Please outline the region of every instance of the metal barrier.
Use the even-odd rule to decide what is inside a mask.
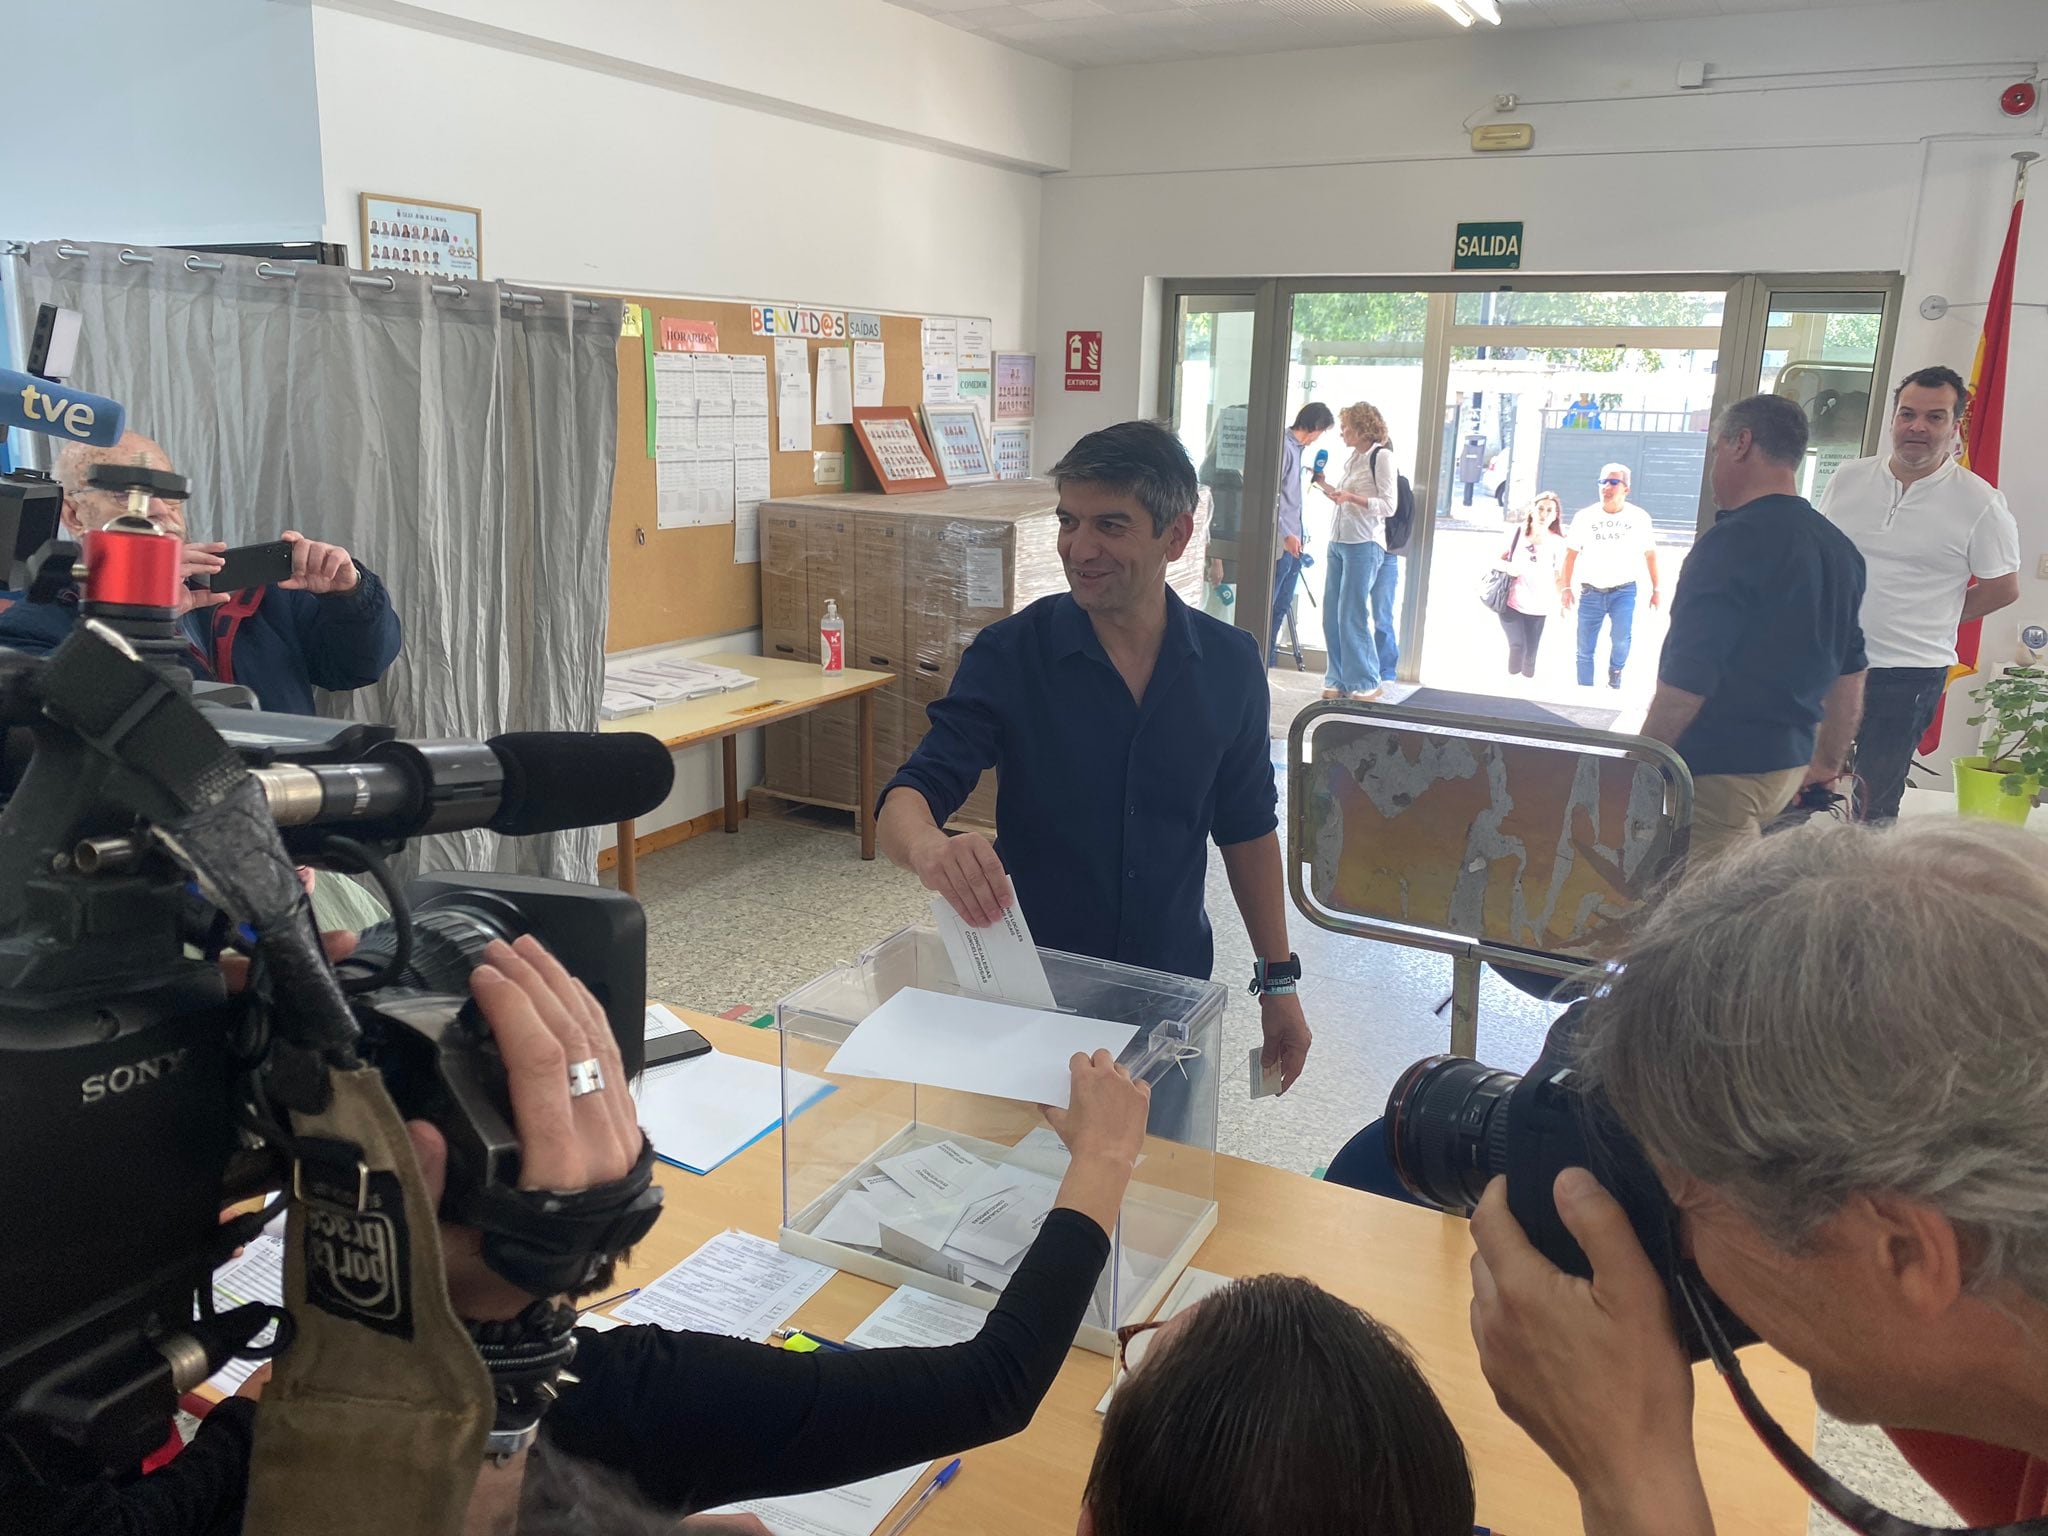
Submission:
[[[1328,930],[1444,952],[1453,957],[1451,1051],[1475,1054],[1479,968],[1484,961],[1565,977],[1599,964],[1618,947],[1622,928],[1684,856],[1693,809],[1692,776],[1676,753],[1661,742],[1577,726],[1510,722],[1394,705],[1337,702],[1314,705],[1297,716],[1289,733],[1289,884],[1295,903],[1311,921]]]

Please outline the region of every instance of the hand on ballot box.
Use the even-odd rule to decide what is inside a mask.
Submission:
[[[921,842],[912,858],[912,868],[925,888],[944,897],[963,920],[979,928],[998,922],[1014,902],[1014,892],[1000,858],[989,839],[971,831],[952,837],[935,827],[932,837]]]
[[[1071,1160],[1056,1203],[1091,1217],[1106,1233],[1114,1230],[1122,1199],[1142,1150],[1148,1121],[1151,1085],[1133,1081],[1107,1050],[1097,1050],[1092,1056],[1076,1053],[1070,1061],[1071,1091],[1069,1106],[1064,1110],[1047,1107],[1041,1111],[1067,1148]]]

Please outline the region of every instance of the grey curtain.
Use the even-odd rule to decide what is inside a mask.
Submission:
[[[608,596],[607,530],[617,434],[619,302],[493,283],[450,284],[419,277],[111,246],[39,243],[14,258],[8,275],[22,336],[41,302],[79,309],[85,318],[75,384],[125,403],[130,427],[158,440],[193,487],[187,515],[192,536],[241,544],[273,539],[287,528],[342,546],[385,580],[406,632],[399,660],[378,686],[324,701],[332,712],[394,725],[404,737],[487,737],[507,730],[588,730],[596,727]],[[428,840],[408,854],[408,869],[487,868],[592,880],[599,833],[589,830],[516,841],[477,831]]]

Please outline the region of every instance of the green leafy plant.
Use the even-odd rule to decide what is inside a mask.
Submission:
[[[1989,679],[1970,695],[1981,707],[1981,712],[1968,718],[1969,725],[1990,725],[1983,753],[1989,768],[2004,771],[2001,787],[2006,794],[2030,794],[2028,778],[2038,783],[2048,776],[2048,669],[2016,667]]]

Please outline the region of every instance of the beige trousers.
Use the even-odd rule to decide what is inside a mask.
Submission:
[[[1689,861],[1694,867],[1734,848],[1741,847],[1761,836],[1761,827],[1785,809],[1798,794],[1807,770],[1804,766],[1757,774],[1718,774],[1696,778]]]

